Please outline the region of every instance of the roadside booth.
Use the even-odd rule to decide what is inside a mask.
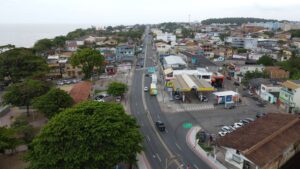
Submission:
[[[239,94],[237,92],[231,91],[223,91],[221,92],[214,92],[213,95],[215,95],[216,104],[233,104],[238,102],[239,100]]]

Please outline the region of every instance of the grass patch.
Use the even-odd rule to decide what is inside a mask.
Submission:
[[[106,92],[106,90],[94,90],[94,94],[103,93],[101,92]]]
[[[211,153],[213,151],[213,147],[209,146],[208,144],[199,142],[200,143],[198,143],[201,148],[205,151]]]

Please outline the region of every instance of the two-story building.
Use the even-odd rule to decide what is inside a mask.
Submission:
[[[131,45],[123,44],[116,47],[116,61],[121,62],[125,62],[127,61],[132,62],[134,60],[135,52],[135,47]]]
[[[300,80],[287,80],[289,81],[285,81],[282,85],[282,89],[281,87],[279,98],[280,100],[280,106],[285,112],[292,113],[297,113],[299,112],[300,104]]]
[[[171,50],[171,45],[167,43],[163,42],[158,42],[154,44],[156,45],[155,46],[157,51],[159,55],[162,54],[169,54]]]
[[[281,85],[277,82],[272,82],[270,83],[265,83],[261,84],[260,89],[260,95],[261,99],[269,102],[273,104],[277,103],[277,99],[279,99],[279,94],[281,89]]]

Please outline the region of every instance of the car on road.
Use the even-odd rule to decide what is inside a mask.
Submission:
[[[146,77],[149,77],[149,74],[145,74]]]
[[[265,113],[257,112],[256,114],[256,118],[258,118],[262,117],[266,115]]]
[[[159,131],[163,132],[164,130],[165,132],[165,128],[166,128],[164,123],[160,121],[156,121],[155,124]]]
[[[226,76],[227,80],[231,80],[232,79],[231,76],[227,76],[227,78]]]
[[[148,91],[148,87],[146,85],[144,88],[145,93],[146,92]]]
[[[183,98],[179,95],[176,95],[174,96],[175,100],[181,100]]]
[[[60,85],[64,85],[64,82],[62,81],[57,81],[57,83],[55,84]]]
[[[62,81],[64,82],[62,83],[67,84],[72,84],[72,80],[68,80],[66,79]]]
[[[256,105],[260,107],[265,107],[266,104],[264,102],[258,101],[257,100]]]
[[[201,102],[208,102],[208,98],[205,96],[201,96],[200,94],[199,98]]]

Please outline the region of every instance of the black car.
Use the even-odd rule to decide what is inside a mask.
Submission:
[[[258,101],[257,101],[256,105],[260,107],[265,107],[266,104],[264,102]]]
[[[257,112],[256,114],[256,118],[258,118],[262,117],[266,115],[265,113]]]
[[[234,109],[236,106],[233,104],[228,104],[230,105],[226,105],[225,108],[226,109]]]
[[[157,129],[158,127],[158,130],[162,132],[165,131],[165,127],[164,123],[160,121],[156,121],[156,124],[155,122]]]
[[[233,84],[236,86],[240,86],[240,83],[235,81]]]

